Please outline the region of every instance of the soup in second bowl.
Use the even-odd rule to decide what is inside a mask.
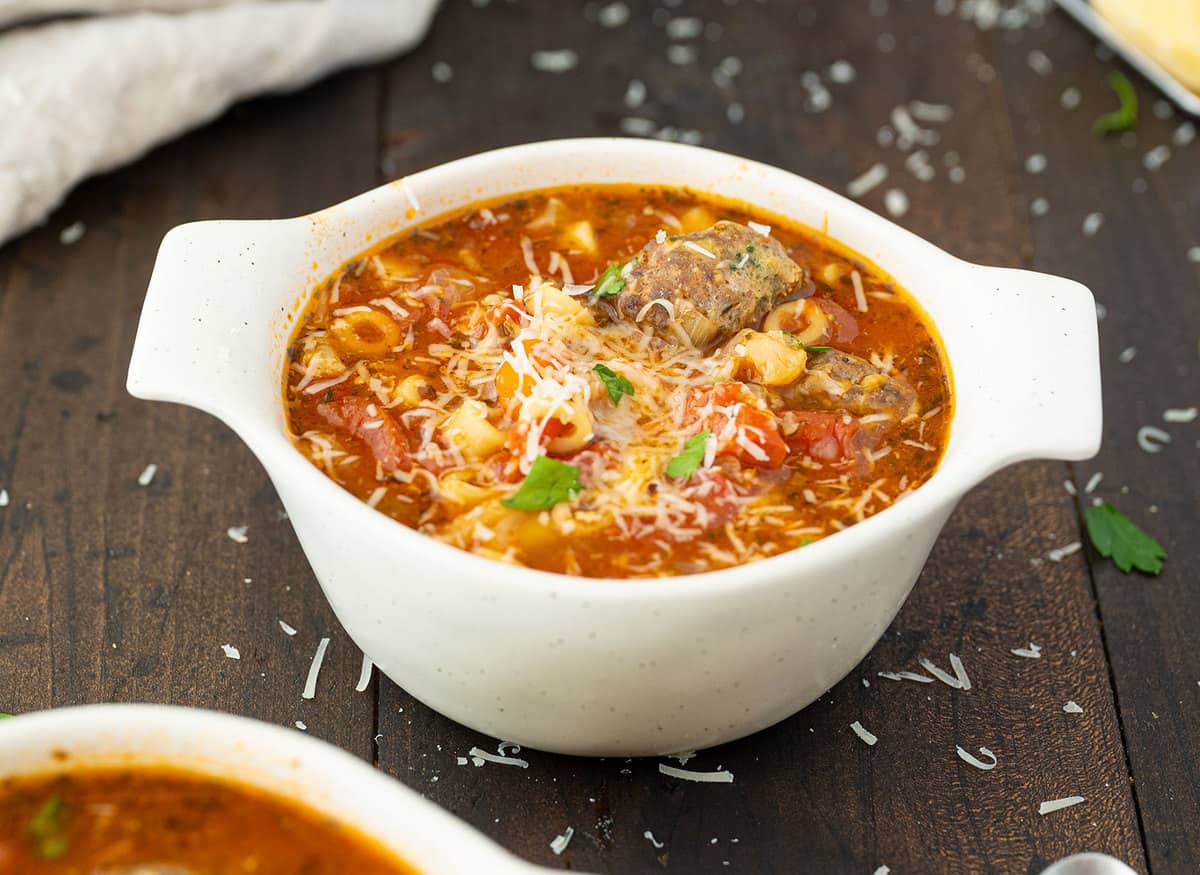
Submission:
[[[295,802],[251,788],[221,782],[192,773],[152,769],[85,769],[67,773],[0,780],[0,875],[312,875],[417,875],[416,871],[376,843],[347,826]]]

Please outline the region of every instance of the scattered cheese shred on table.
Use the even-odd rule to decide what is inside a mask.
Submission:
[[[302,698],[311,700],[315,697],[316,685],[330,639],[324,636],[319,642],[318,646],[311,662],[305,685],[302,694]]]
[[[955,674],[952,675],[940,668],[930,660],[923,657],[919,659],[920,665],[934,676],[938,680],[954,689],[969,690],[972,686],[961,661],[956,655],[950,654],[949,659]]]
[[[877,672],[878,676],[891,680],[907,680],[922,683],[933,683],[934,679],[921,674],[907,671],[899,672]]]
[[[657,840],[651,830],[645,830],[642,836],[651,843],[656,849],[660,849],[664,847],[666,843]]]
[[[0,507],[7,507],[10,501],[8,493],[6,489],[0,489]]]
[[[229,527],[226,533],[229,538],[239,544],[244,544],[248,542],[248,526],[240,526],[236,527]]]
[[[569,844],[573,835],[574,831],[572,827],[568,826],[565,830],[563,834],[557,836],[551,841],[550,845],[551,849],[555,855],[560,855],[565,851]]]
[[[1191,407],[1187,408],[1177,408],[1167,409],[1163,411],[1163,421],[1170,423],[1190,423],[1196,420],[1200,412],[1197,407]]]
[[[521,758],[497,755],[484,751],[477,747],[472,747],[468,753],[476,767],[482,766],[485,762],[522,768],[529,768],[529,762]]]
[[[1041,646],[1031,643],[1028,648],[1017,648],[1010,651],[1013,655],[1025,658],[1036,659],[1041,658]]]
[[[225,656],[231,659],[240,659],[240,651],[232,645],[228,644],[223,644],[221,646]]]
[[[149,463],[143,470],[137,479],[138,485],[145,487],[150,485],[157,471],[157,465],[153,463]]]
[[[82,239],[86,231],[86,225],[81,221],[77,221],[72,224],[62,229],[59,235],[60,243],[65,246],[72,245]]]
[[[990,763],[982,761],[960,746],[956,746],[956,751],[960,759],[979,770],[988,771],[995,768],[998,762],[997,758],[994,753],[984,746],[979,748],[980,753],[991,759]]]
[[[306,731],[307,727],[306,723],[302,721],[297,720],[294,725],[297,729],[302,731]]]
[[[1055,548],[1049,551],[1047,555],[1047,559],[1052,562],[1059,562],[1068,557],[1078,552],[1082,549],[1082,543],[1078,541],[1074,541],[1059,548]],[[1085,489],[1085,492],[1089,491]]]
[[[1074,714],[1083,713],[1083,708],[1074,701],[1070,700],[1063,706],[1062,710],[1067,713]]]
[[[538,71],[553,73],[564,73],[576,67],[578,63],[578,55],[573,49],[558,49],[556,50],[542,50],[534,51],[530,57],[531,66]]]
[[[359,678],[355,688],[357,692],[362,692],[366,690],[370,682],[373,664],[370,658],[365,654],[363,654]]]
[[[1139,446],[1144,452],[1153,454],[1161,451],[1163,445],[1169,443],[1171,438],[1167,432],[1155,426],[1143,426],[1138,430],[1136,439]]]
[[[662,763],[658,763],[658,770],[661,774],[683,780],[698,782],[725,783],[732,783],[735,778],[729,770],[721,770],[709,772],[678,768]]]
[[[876,163],[863,173],[850,181],[847,185],[847,193],[852,197],[860,197],[866,194],[887,180],[888,172],[887,167],[881,163]]]
[[[890,867],[886,865],[880,865],[875,871],[872,875],[889,875],[890,871]]]
[[[858,720],[849,725],[853,732],[864,742],[869,746],[874,746],[878,740],[876,736],[864,728]]]
[[[297,634],[297,630],[289,624],[282,620],[279,620],[278,623],[282,631],[289,636],[293,636]]]
[[[1044,815],[1085,802],[1085,797],[1076,795],[1053,800],[1045,801],[1040,804],[1038,811],[1039,815]]]

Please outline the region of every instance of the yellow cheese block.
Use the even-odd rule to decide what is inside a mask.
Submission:
[[[1193,91],[1200,94],[1200,0],[1091,0],[1091,5],[1116,31]]]

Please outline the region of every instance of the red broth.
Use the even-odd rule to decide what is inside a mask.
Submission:
[[[220,782],[187,772],[151,769],[99,769],[0,780],[0,875],[238,875],[249,872],[265,875],[417,875],[417,871],[350,827],[292,801],[251,788]]]
[[[627,186],[583,186],[533,192],[446,215],[366,253],[317,288],[290,345],[283,395],[296,446],[329,477],[385,515],[449,544],[497,560],[573,575],[625,578],[702,572],[754,561],[827,537],[900,500],[934,474],[947,443],[953,404],[948,366],[933,327],[912,297],[866,260],[812,230],[682,189]]]

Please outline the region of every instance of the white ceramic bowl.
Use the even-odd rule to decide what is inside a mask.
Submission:
[[[282,221],[215,221],[175,227],[163,240],[143,310],[127,384],[137,397],[185,403],[212,413],[238,432],[269,473],[324,591],[349,634],[386,674],[427,705],[479,731],[541,749],[586,755],[653,755],[707,747],[752,733],[797,712],[846,675],[877,641],[906,598],[947,516],[965,491],[1002,466],[1027,458],[1085,459],[1096,453],[1102,429],[1096,317],[1092,295],[1076,282],[1040,274],[967,264],[830,190],[776,168],[699,148],[641,140],[593,139],[539,143],[489,152],[415,174],[313,215]],[[939,471],[910,497],[842,533],[789,553],[729,570],[658,580],[578,579],[509,566],[453,549],[370,509],[311,465],[287,439],[281,387],[287,341],[312,287],[362,250],[406,228],[483,198],[582,181],[683,185],[752,204],[827,232],[883,267],[921,302],[943,336],[957,394],[950,443]]]
[[[153,705],[95,705],[45,711],[0,721],[0,779],[99,767],[139,768],[167,766],[262,790],[295,801],[353,827],[398,855],[424,875],[454,875],[485,872],[500,875],[534,875],[551,871],[522,862],[440,808],[353,756],[302,733],[240,717],[195,709]]]

